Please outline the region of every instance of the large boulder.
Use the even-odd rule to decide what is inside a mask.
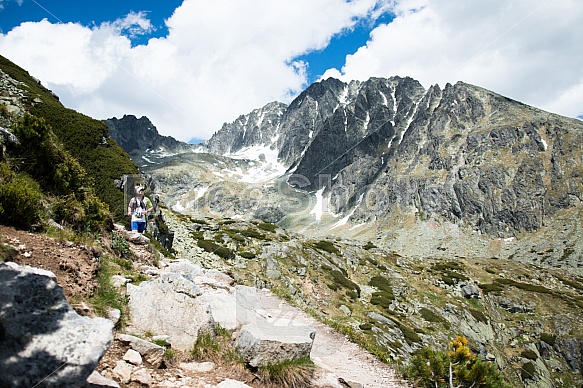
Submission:
[[[129,300],[130,317],[133,325],[142,330],[169,337],[172,347],[181,350],[187,350],[192,348],[201,332],[213,330],[215,324],[210,309],[208,301],[202,297],[201,289],[196,285],[191,275],[187,273],[165,272],[156,279],[142,283],[138,286],[128,284],[127,289]]]
[[[78,315],[66,301],[62,288],[56,283],[54,273],[30,267],[25,267],[12,263],[0,264],[0,371],[0,387],[70,387],[83,386],[110,345],[113,338],[113,322],[103,318],[91,318]]]
[[[288,361],[296,360],[304,358],[309,358],[315,336],[315,330],[307,326],[280,319],[274,322],[270,322],[258,315],[254,321],[243,326],[240,331],[235,344],[239,353],[247,363],[254,367],[269,365],[276,365]]]

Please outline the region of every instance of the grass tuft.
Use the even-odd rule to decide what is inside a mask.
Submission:
[[[232,338],[231,332],[218,325],[211,331],[206,331],[199,334],[190,354],[193,360],[198,362],[205,361],[211,361],[218,365],[225,366],[244,368],[244,362],[236,350]]]
[[[262,366],[258,368],[257,374],[263,383],[268,384],[272,384],[278,387],[289,388],[309,387],[313,385],[311,384],[315,371],[315,366],[309,357],[287,361],[279,364]]]

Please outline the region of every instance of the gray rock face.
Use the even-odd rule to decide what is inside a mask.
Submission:
[[[315,330],[303,325],[294,325],[291,321],[289,325],[279,325],[281,322],[276,325],[264,319],[258,317],[254,321],[242,327],[235,343],[237,349],[245,361],[254,367],[279,364],[286,361],[299,359],[309,357],[315,335]]]
[[[150,281],[142,282],[139,287],[128,283],[127,288],[129,299],[129,305],[131,320],[136,327],[160,335],[169,335],[172,346],[181,350],[187,350],[193,346],[200,333],[206,330],[212,330],[214,323],[209,305],[205,298],[201,297],[202,293],[189,274],[171,273],[162,273],[159,277]]]
[[[156,128],[146,116],[139,118],[132,115],[124,115],[121,119],[113,118],[103,120],[109,129],[109,134],[130,156],[139,158],[143,155],[147,153],[154,155],[161,152],[173,153],[178,152],[185,152],[194,148],[194,146],[177,140],[170,136],[163,136],[159,134]]]
[[[222,155],[232,153],[247,147],[262,145],[269,147],[273,146],[279,133],[279,129],[284,113],[287,109],[287,105],[279,102],[272,102],[259,109],[257,109],[246,115],[242,115],[233,122],[224,124],[222,128],[218,131],[207,141],[200,145],[210,152]]]
[[[117,334],[116,338],[124,343],[129,344],[132,349],[140,354],[144,359],[146,361],[155,368],[159,368],[162,364],[164,358],[165,348],[156,344],[150,342],[134,336],[126,334]]]
[[[477,299],[481,297],[480,291],[479,288],[472,284],[466,284],[468,285],[463,285],[461,288],[461,293],[464,298],[475,298]]]
[[[578,145],[583,144],[583,123],[529,107],[481,88],[461,82],[441,88],[435,85],[426,90],[412,78],[370,78],[364,82],[353,81],[348,84],[331,78],[311,85],[287,107],[273,103],[223,127],[205,145],[206,149],[224,154],[252,145],[268,145],[277,149],[279,161],[289,168],[288,184],[311,192],[324,188],[333,213],[351,216],[350,221],[355,224],[384,220],[389,224],[392,214],[422,214],[469,226],[483,233],[498,237],[511,237],[519,232],[539,230],[545,217],[582,202],[583,196],[583,166]]]
[[[22,267],[12,263],[0,264],[0,371],[0,387],[69,387],[82,386],[93,371],[113,340],[113,322],[103,318],[91,318],[78,315],[66,301],[61,287],[57,285],[53,273],[28,267]]]

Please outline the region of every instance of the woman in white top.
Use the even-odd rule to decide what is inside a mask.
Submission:
[[[128,214],[131,218],[131,228],[132,232],[143,233],[145,229],[146,223],[146,216],[148,212],[153,211],[153,207],[151,202],[148,197],[144,198],[144,189],[141,187],[136,187],[136,196],[131,199],[128,206]]]

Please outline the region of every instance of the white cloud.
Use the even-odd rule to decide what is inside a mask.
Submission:
[[[132,13],[118,20],[89,27],[73,24],[53,24],[46,21],[25,23],[0,36],[0,53],[38,78],[58,95],[66,106],[100,119],[131,114],[149,117],[161,133],[185,140],[195,137],[207,138],[224,123],[274,100],[286,101],[306,87],[306,64],[293,59],[310,51],[324,48],[335,34],[350,28],[359,20],[391,6],[397,17],[392,23],[376,27],[367,45],[348,57],[342,70],[328,70],[324,77],[333,75],[346,80],[398,75],[416,78],[426,87],[460,80],[478,85],[531,105],[569,116],[583,114],[583,52],[580,48],[583,37],[583,2],[576,0],[405,0],[401,1],[383,0],[246,0],[185,0],[167,21],[169,36],[150,40],[146,45],[132,47],[129,37],[148,33],[153,28],[145,13]]]
[[[278,0],[249,0],[244,2],[236,0],[185,0],[167,21],[169,35],[165,38],[151,39],[147,45],[133,47],[124,34],[143,34],[152,28],[145,13],[133,13],[120,20],[90,28],[75,24],[52,24],[45,20],[38,23],[24,23],[4,35],[0,34],[0,52],[38,78],[58,95],[65,105],[98,119],[129,114],[148,116],[160,132],[185,141],[193,137],[207,138],[225,122],[274,100],[286,100],[306,86],[305,65],[292,59],[308,51],[325,47],[332,36],[386,4],[390,0]]]
[[[583,113],[583,52],[580,47],[583,40],[583,2],[576,0],[496,0],[486,1],[450,0],[407,0],[398,2],[394,9],[398,17],[390,24],[377,27],[373,32],[367,45],[348,57],[345,65],[341,70],[331,69],[323,77],[336,76],[345,80],[366,79],[372,75],[389,77],[393,75],[410,76],[418,80],[426,87],[438,83],[443,87],[447,82],[454,83],[460,80],[481,86],[514,99],[557,113],[573,117]]]

